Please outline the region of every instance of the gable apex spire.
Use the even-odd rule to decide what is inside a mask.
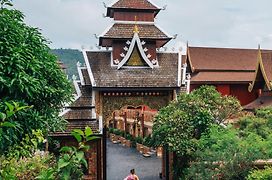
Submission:
[[[139,30],[137,24],[137,16],[135,16],[135,22],[134,31],[132,32],[136,33],[139,33]]]
[[[142,43],[139,37],[138,33],[135,32],[133,38],[131,42],[127,53],[124,57],[123,59],[118,65],[117,69],[119,69],[125,65],[129,60],[135,48],[138,48],[140,55],[148,66],[153,69],[154,67],[153,63],[150,61],[148,55],[145,54],[145,50],[143,48]]]

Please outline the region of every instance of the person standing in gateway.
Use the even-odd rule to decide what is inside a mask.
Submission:
[[[130,174],[123,180],[139,180],[138,176],[135,174],[135,169],[131,169],[130,172]]]

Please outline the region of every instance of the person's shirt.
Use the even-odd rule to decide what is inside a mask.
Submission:
[[[129,175],[123,180],[136,180],[134,177],[134,175]],[[138,179],[137,178],[137,180],[138,180]]]

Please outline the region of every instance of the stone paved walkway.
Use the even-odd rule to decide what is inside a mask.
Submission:
[[[123,180],[128,174],[130,170],[134,168],[136,172],[137,175],[139,176],[140,180],[160,180],[159,176],[159,172],[161,172],[161,158],[159,158],[154,155],[148,158],[143,157],[139,152],[137,152],[135,148],[126,148],[119,144],[114,144],[108,140],[107,143],[107,180]]]

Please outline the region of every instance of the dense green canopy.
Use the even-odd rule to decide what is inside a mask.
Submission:
[[[8,145],[21,140],[22,136],[32,132],[32,129],[40,129],[46,132],[60,127],[62,121],[58,116],[60,110],[64,103],[70,101],[72,89],[70,83],[58,65],[56,57],[50,53],[50,49],[48,46],[48,42],[41,34],[37,28],[30,27],[24,23],[24,15],[19,11],[6,7],[11,5],[9,1],[5,0],[0,0],[1,4],[0,15],[0,101],[0,107],[3,112],[3,107],[1,104],[5,101],[15,101],[25,105],[30,105],[34,107],[26,112],[19,113],[10,120],[15,122],[18,124],[19,130],[10,129],[4,130],[0,137],[0,151],[5,150]]]
[[[223,96],[212,86],[203,86],[198,89],[188,94],[183,93],[178,96],[177,101],[173,101],[166,107],[161,109],[156,117],[154,121],[153,132],[153,138],[155,145],[160,146],[169,146],[170,150],[175,152],[180,155],[190,155],[195,149],[196,144],[196,140],[200,138],[201,134],[207,131],[209,127],[213,124],[218,124],[222,123],[225,119],[239,112],[241,109],[239,102],[236,98],[229,96]]]

